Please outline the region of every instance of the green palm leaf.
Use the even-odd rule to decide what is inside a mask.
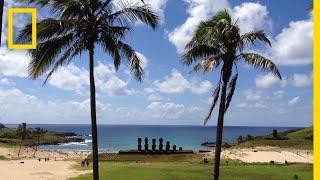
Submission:
[[[276,65],[270,60],[258,54],[252,53],[244,53],[240,54],[240,57],[243,58],[244,62],[247,63],[247,64],[259,69],[270,72],[274,75],[278,77],[280,79],[282,79],[281,75]]]

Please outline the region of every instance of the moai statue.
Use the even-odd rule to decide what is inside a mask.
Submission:
[[[168,140],[166,143],[166,151],[169,151],[170,149],[170,142]]]
[[[140,138],[138,138],[138,151],[141,151],[142,147],[141,142],[142,144],[142,139]]]
[[[144,144],[145,150],[148,150],[148,138],[146,136],[145,141],[145,146]]]
[[[176,151],[177,150],[176,147],[177,149],[176,145],[173,145],[172,149],[173,147],[173,151]]]
[[[163,149],[163,139],[161,137],[159,140],[159,151],[162,151]]]
[[[156,149],[156,139],[152,139],[152,150],[155,151]]]
[[[179,151],[182,151],[184,149],[181,147],[179,147]]]

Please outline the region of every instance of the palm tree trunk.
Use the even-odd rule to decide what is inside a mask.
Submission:
[[[223,77],[222,88],[221,94],[220,101],[219,111],[217,124],[216,131],[216,145],[215,150],[214,169],[214,180],[218,180],[219,178],[220,159],[221,151],[222,140],[223,128],[224,119],[225,107],[226,94],[227,86],[227,82],[226,78]],[[221,73],[224,74],[226,73]]]
[[[93,45],[89,50],[89,61],[90,86],[90,93],[91,113],[91,120],[92,140],[92,144],[93,164],[93,179],[95,180],[99,180],[99,168],[98,149],[97,131],[96,114],[96,99],[95,90],[94,71],[94,54]]]
[[[23,138],[21,138],[21,141],[19,146],[18,157],[20,156],[21,146],[22,146]]]
[[[35,150],[33,156],[34,158],[37,151],[38,147],[40,143],[40,135],[38,135],[37,138],[37,144],[35,148]]]

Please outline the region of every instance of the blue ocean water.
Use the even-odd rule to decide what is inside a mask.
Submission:
[[[116,152],[120,150],[131,149],[137,149],[137,138],[141,137],[142,138],[148,137],[150,146],[151,140],[153,138],[159,139],[161,137],[166,141],[170,141],[170,145],[175,145],[184,149],[200,150],[205,148],[201,146],[201,143],[208,141],[215,141],[216,128],[212,126],[171,126],[149,125],[98,125],[98,132],[99,152]],[[28,127],[40,127],[49,131],[68,132],[73,132],[85,139],[85,142],[79,143],[75,142],[57,145],[40,146],[40,148],[44,150],[76,151],[91,151],[91,138],[90,136],[91,132],[90,125],[62,125],[32,124]],[[292,127],[248,127],[226,126],[224,129],[223,142],[235,142],[240,135],[245,136],[248,134],[255,136],[271,133],[273,129],[277,129],[279,131],[283,131],[296,128]]]

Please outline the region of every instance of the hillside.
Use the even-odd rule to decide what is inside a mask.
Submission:
[[[269,146],[274,146],[284,148],[309,149],[307,150],[309,150],[313,148],[313,127],[307,127],[309,128],[295,129],[281,132],[277,132],[276,138],[272,132],[269,134],[262,136],[258,136],[251,140],[245,140],[237,144],[236,147],[248,147]]]

